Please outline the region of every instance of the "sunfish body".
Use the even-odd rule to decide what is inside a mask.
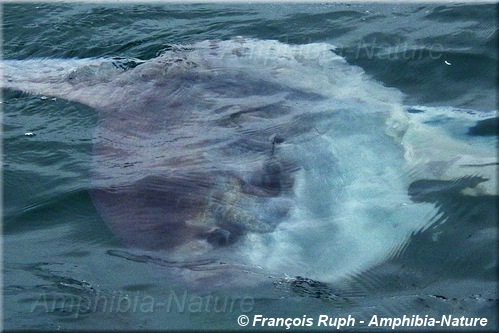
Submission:
[[[412,233],[430,225],[434,207],[428,204],[412,202],[407,192],[410,182],[416,178],[435,178],[434,169],[415,168],[418,163],[439,153],[425,151],[424,144],[411,146],[406,138],[422,140],[402,105],[401,93],[372,81],[364,72],[333,53],[329,44],[287,45],[274,41],[262,41],[238,38],[228,41],[207,41],[184,47],[177,47],[149,61],[133,59],[8,60],[3,62],[3,87],[40,95],[54,96],[88,105],[99,111],[99,123],[94,139],[91,193],[95,206],[114,234],[128,246],[161,253],[171,262],[194,263],[209,259],[209,264],[196,269],[216,270],[221,263],[226,267],[259,267],[264,271],[293,276],[297,275],[331,281],[374,265],[402,251]],[[461,162],[444,155],[438,163],[446,177],[466,175],[465,165],[473,159],[470,148]]]

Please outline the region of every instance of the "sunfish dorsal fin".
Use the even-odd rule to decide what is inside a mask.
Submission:
[[[98,109],[104,109],[113,103],[113,95],[122,95],[126,89],[125,83],[120,85],[115,82],[117,78],[126,72],[127,66],[132,62],[135,66],[143,61],[133,59],[125,61],[119,59],[105,58],[92,58],[88,59],[41,59],[19,60],[5,60],[0,62],[0,66],[2,77],[1,88],[18,90],[35,95],[43,95],[61,98],[82,103]]]

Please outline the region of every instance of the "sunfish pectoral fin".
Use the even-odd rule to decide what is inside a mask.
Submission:
[[[20,60],[4,60],[0,62],[0,69],[2,77],[1,84],[2,88],[17,90],[36,95],[42,95],[56,97],[85,104],[95,108],[105,108],[107,104],[111,103],[110,92],[114,91],[119,93],[119,87],[114,87],[112,81],[126,70],[122,64],[127,64],[116,59],[106,58],[94,58],[92,59],[42,59]]]

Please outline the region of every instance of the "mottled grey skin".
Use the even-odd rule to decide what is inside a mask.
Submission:
[[[2,64],[5,74],[4,86],[37,94],[56,96],[84,103],[96,109],[100,113],[99,124],[94,139],[91,195],[97,209],[116,236],[128,245],[145,249],[163,249],[171,251],[192,242],[200,244],[203,251],[232,244],[249,232],[258,233],[272,232],[287,216],[293,205],[293,173],[300,168],[280,154],[279,145],[285,142],[287,136],[309,130],[310,126],[303,123],[297,129],[282,121],[276,123],[273,119],[289,112],[288,100],[307,97],[306,93],[257,77],[230,67],[222,67],[224,54],[212,55],[219,51],[217,42],[210,42],[208,55],[201,46],[196,49],[180,49],[147,62],[132,59],[128,61],[106,59],[9,61]],[[230,57],[239,57],[240,53],[231,51]],[[321,99],[319,95],[310,94],[311,99]],[[239,44],[229,46],[237,50]]]
[[[88,105],[99,113],[99,122],[94,138],[91,195],[96,208],[113,233],[133,250],[111,250],[106,253],[120,258],[159,265],[199,287],[254,281],[256,275],[268,283],[268,276],[305,276],[313,280],[333,282],[401,255],[414,235],[428,229],[438,218],[434,205],[409,196],[410,184],[416,180],[461,177],[487,170],[495,176],[496,157],[490,158],[488,148],[453,140],[419,121],[405,112],[400,92],[372,81],[360,68],[348,64],[345,59],[334,54],[329,44],[288,45],[273,41],[237,39],[229,41],[207,41],[169,51],[151,60],[88,59],[4,61],[0,63],[4,74],[3,87],[40,95],[54,96]],[[471,183],[476,189],[487,183],[496,193],[493,181]]]
[[[244,117],[261,118],[272,110],[240,104],[230,104],[232,109],[223,109],[230,99],[223,96],[234,94],[234,90],[257,86],[246,81],[227,90],[220,90],[220,86],[228,86],[233,78],[223,72],[218,79],[211,74],[186,71],[154,81],[154,89],[147,90],[126,105],[120,104],[113,110],[105,111],[100,121],[99,132],[94,143],[94,188],[92,195],[95,205],[115,234],[127,244],[142,248],[174,250],[193,240],[199,245],[204,242],[214,248],[232,244],[248,232],[271,232],[286,216],[292,205],[293,172],[297,169],[292,163],[280,157],[280,149],[273,139],[274,129],[261,125],[266,120],[255,122],[246,120]],[[241,91],[246,101],[261,98],[260,93],[269,94],[271,104],[275,104],[275,95],[285,88],[275,86],[276,91]],[[224,102],[218,107],[206,97],[211,95],[217,103]],[[280,131],[286,136],[290,129]]]

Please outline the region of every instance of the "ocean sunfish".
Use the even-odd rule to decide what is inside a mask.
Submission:
[[[376,264],[402,251],[412,233],[431,224],[436,209],[430,204],[412,202],[407,191],[413,178],[450,177],[467,174],[464,166],[473,162],[472,148],[458,161],[436,150],[425,150],[425,131],[415,126],[402,104],[402,93],[373,81],[358,67],[350,65],[327,44],[287,45],[279,42],[237,38],[227,41],[205,41],[190,45],[173,47],[156,58],[148,60],[113,58],[3,60],[3,87],[38,95],[53,96],[87,105],[98,111],[99,121],[94,137],[91,195],[96,208],[113,233],[129,247],[162,253],[172,262],[186,262],[209,258],[229,266],[260,267],[265,271],[330,281]],[[437,162],[438,168],[428,167],[428,158]]]

